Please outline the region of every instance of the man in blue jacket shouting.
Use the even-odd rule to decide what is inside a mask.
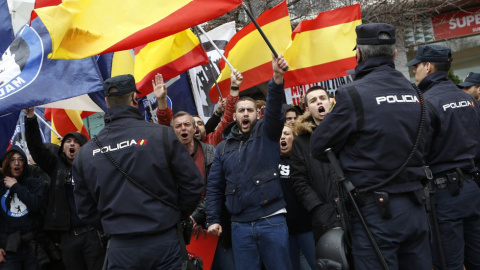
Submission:
[[[260,259],[264,263],[267,269],[291,269],[288,248],[288,231],[284,214],[286,210],[279,178],[278,163],[280,152],[279,142],[284,124],[284,115],[282,111],[282,101],[284,93],[283,82],[283,76],[288,68],[288,63],[280,56],[272,61],[274,75],[268,86],[268,93],[264,119],[257,121],[256,112],[256,106],[254,100],[248,97],[241,97],[236,104],[233,123],[224,130],[230,134],[217,147],[207,184],[206,201],[207,222],[208,230],[211,235],[221,235],[223,226],[231,226],[232,232],[232,244],[235,260],[235,266],[237,270],[248,269],[260,269]],[[231,224],[221,224],[220,218],[223,200],[231,216]]]

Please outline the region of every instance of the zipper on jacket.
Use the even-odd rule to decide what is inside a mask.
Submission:
[[[241,141],[239,147],[239,163],[241,160],[241,147],[243,143],[243,141]]]

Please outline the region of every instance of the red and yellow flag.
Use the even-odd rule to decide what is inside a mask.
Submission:
[[[242,74],[244,79],[240,87],[240,91],[247,89],[269,80],[273,76],[272,61],[272,53],[252,22],[234,35],[225,48],[224,54],[235,69],[239,70]],[[282,54],[288,46],[291,40],[291,28],[289,15],[286,3],[287,2],[283,1],[271,9],[266,11],[258,17],[257,21],[260,26],[272,45],[278,53]],[[223,96],[227,96],[229,92],[231,70],[222,58],[219,63],[221,73],[217,81]],[[217,102],[219,97],[217,89],[214,86],[210,91],[209,95],[212,102]]]
[[[337,9],[319,13],[315,19],[301,22],[294,31],[292,37],[292,43],[285,52],[284,56],[289,64],[289,70],[285,75],[285,87],[304,85],[340,77],[346,75],[346,70],[353,69],[357,64],[355,57],[355,51],[352,51],[356,44],[356,35],[355,30],[356,26],[361,24],[361,14],[360,5],[358,4]]]
[[[62,109],[50,108],[46,108],[44,115],[47,120],[51,122],[53,128],[63,137],[70,132],[78,132],[84,135],[89,139],[89,135],[85,127],[82,119],[94,113],[90,112],[76,110]],[[60,144],[56,134],[52,132],[51,135],[51,142],[55,144]]]
[[[170,79],[182,73],[195,66],[207,64],[209,60],[205,52],[202,48],[199,40],[191,30],[188,29],[183,31],[140,47],[135,47],[135,53],[134,76],[136,81],[137,89],[141,92],[141,96],[146,95],[153,91],[151,82],[157,73],[162,73],[164,80]]]
[[[147,1],[125,0],[63,0],[62,4],[57,6],[40,8],[35,10],[50,33],[52,40],[52,54],[48,57],[56,59],[79,59],[100,54],[133,48],[171,35],[220,16],[242,4],[242,0],[153,0]]]

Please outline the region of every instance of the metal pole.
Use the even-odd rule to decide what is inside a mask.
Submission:
[[[218,92],[220,99],[223,99],[223,97],[220,89],[216,80],[215,75],[213,72],[213,65],[209,58],[208,64],[210,69],[211,74],[210,74],[214,80],[214,84]],[[206,49],[205,49],[201,40],[199,36],[199,38],[200,44],[202,48],[202,49],[207,55]],[[198,33],[199,32],[195,31],[197,34],[198,36]],[[223,55],[222,53],[221,55]]]
[[[44,119],[35,112],[35,114],[40,121],[44,124],[53,132],[59,137],[62,137],[57,131],[44,120],[42,120]]]
[[[226,63],[230,68],[232,71],[235,70],[234,68],[225,56],[221,53],[219,48],[216,45],[210,38],[206,33],[201,26],[197,25],[197,27],[208,40],[221,56]]]

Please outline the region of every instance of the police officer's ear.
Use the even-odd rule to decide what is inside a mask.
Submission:
[[[133,92],[132,98],[131,102],[132,100],[132,104],[133,106],[138,108],[138,100],[137,93],[135,92]]]
[[[397,49],[395,49],[394,52],[393,56],[393,60],[395,60],[397,55]]]

